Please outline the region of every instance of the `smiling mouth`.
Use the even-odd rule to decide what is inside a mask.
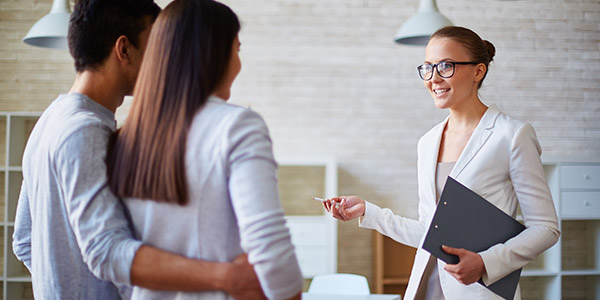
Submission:
[[[444,88],[446,89],[434,89],[433,92],[437,95],[439,95],[447,92],[451,89],[448,88]]]

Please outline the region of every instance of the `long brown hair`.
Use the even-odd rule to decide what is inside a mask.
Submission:
[[[482,63],[486,66],[486,71],[482,79],[479,83],[478,88],[480,88],[487,74],[489,64],[493,59],[495,55],[495,47],[491,42],[484,40],[476,33],[468,28],[456,26],[446,26],[439,29],[432,35],[430,39],[439,38],[449,38],[463,45],[464,48],[470,56],[472,62]]]
[[[188,200],[188,192],[185,173],[185,156],[187,135],[194,116],[225,78],[231,54],[233,43],[240,29],[240,23],[234,12],[228,7],[218,2],[210,0],[177,0],[168,5],[161,13],[154,24],[134,92],[134,100],[125,124],[113,137],[107,158],[109,183],[113,192],[120,197],[132,197],[170,203],[186,204]]]

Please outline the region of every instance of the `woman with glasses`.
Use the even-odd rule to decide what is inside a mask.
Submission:
[[[324,206],[335,218],[346,221],[359,218],[359,227],[375,229],[401,243],[418,248],[406,293],[403,299],[503,299],[477,282],[479,280],[488,285],[521,268],[555,243],[560,235],[557,217],[540,158],[541,149],[532,126],[504,114],[494,105],[486,106],[480,99],[478,93],[495,53],[495,48],[490,42],[482,40],[476,33],[466,28],[452,26],[443,28],[433,34],[426,48],[425,62],[416,68],[438,109],[448,109],[449,116],[423,136],[418,142],[418,171],[419,219],[414,220],[395,215],[388,209],[383,209],[356,196],[335,197],[324,201]],[[526,230],[504,243],[495,245],[484,251],[476,253],[463,249],[443,247],[446,252],[459,257],[459,263],[451,265],[435,258],[422,248],[423,241],[448,176],[463,184],[509,215],[516,217],[518,205],[521,210]],[[515,299],[520,299],[520,292],[517,288]]]
[[[241,69],[239,33],[240,23],[234,12],[224,4],[211,0],[178,0],[172,2],[161,12],[152,29],[134,93],[134,101],[125,124],[116,134],[113,147],[108,156],[108,172],[112,190],[123,199],[130,211],[136,234],[144,242],[184,256],[216,262],[229,262],[243,253],[247,253],[266,296],[270,299],[300,299],[303,280],[278,197],[275,162],[268,130],[262,118],[250,109],[228,104],[232,84]],[[217,290],[201,293],[156,291],[134,286],[133,299],[234,299],[231,295]],[[226,274],[214,273],[204,275],[218,278]]]

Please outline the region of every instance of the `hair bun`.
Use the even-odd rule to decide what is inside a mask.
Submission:
[[[483,40],[483,42],[489,56],[489,60],[492,61],[495,55],[496,49],[495,51],[495,46],[490,42],[486,40]]]

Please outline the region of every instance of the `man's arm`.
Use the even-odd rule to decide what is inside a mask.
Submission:
[[[13,237],[13,251],[18,260],[22,261],[31,273],[31,226],[32,226],[29,202],[26,189],[25,182],[23,181],[18,202],[17,207]]]
[[[240,255],[232,263],[219,263],[190,259],[148,246],[141,246],[137,252],[131,268],[131,284],[155,290],[164,290],[166,286],[174,290],[191,292],[203,290],[219,290],[224,291],[237,299],[266,299],[252,265],[248,263],[247,254]]]
[[[95,276],[118,284],[133,285],[159,290],[202,291],[221,290],[241,298],[254,299],[262,299],[253,295],[263,294],[253,269],[239,263],[215,263],[190,259],[148,246],[144,246],[134,239],[131,226],[127,219],[124,206],[110,191],[106,184],[106,167],[104,161],[106,153],[106,145],[111,131],[101,125],[93,124],[77,129],[67,138],[57,154],[57,169],[65,195],[65,201],[70,223],[73,229],[85,263]],[[232,279],[232,274],[236,275],[239,280]]]

